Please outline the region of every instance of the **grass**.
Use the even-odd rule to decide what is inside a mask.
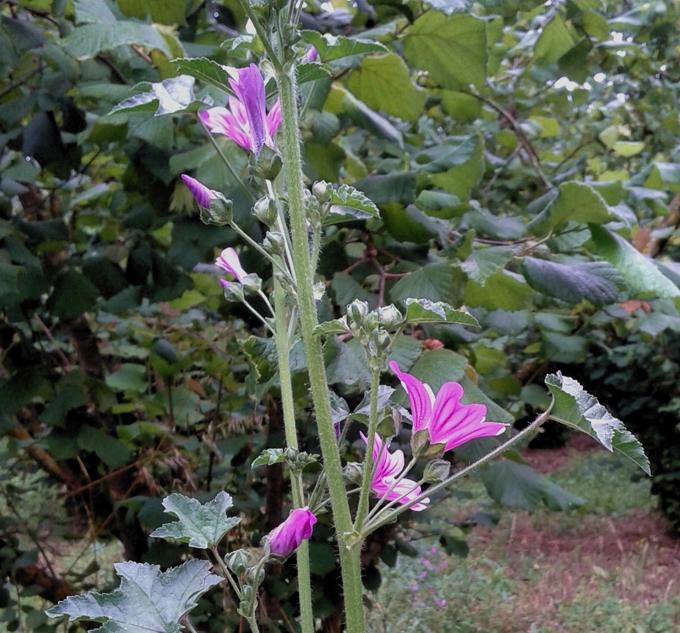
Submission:
[[[434,539],[419,541],[417,558],[400,557],[394,568],[382,567],[383,581],[371,613],[371,631],[377,633],[586,633],[674,633],[680,629],[680,544],[665,534],[655,514],[647,480],[636,476],[634,467],[610,454],[598,451],[572,454],[567,463],[550,475],[553,481],[586,500],[584,507],[561,513],[540,509],[533,513],[504,511],[499,525],[493,530],[477,528],[469,535],[470,555],[465,559],[447,555]],[[452,498],[440,506],[436,514],[460,515],[479,508],[483,488],[473,480],[464,484],[463,491],[477,497],[463,502]]]

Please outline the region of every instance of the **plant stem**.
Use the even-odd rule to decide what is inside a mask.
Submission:
[[[379,517],[367,525],[364,531],[365,536],[385,524],[395,520],[401,514],[430,495],[435,493],[457,480],[466,476],[476,470],[481,466],[504,452],[509,448],[531,433],[552,416],[550,414],[554,405],[554,398],[548,409],[538,416],[531,424],[511,438],[472,464],[458,471],[446,479],[430,488],[412,500],[389,513]]]
[[[347,633],[364,633],[365,627],[363,611],[361,575],[359,556],[351,554],[346,545],[346,539],[352,530],[352,521],[343,478],[341,462],[333,425],[324,358],[320,340],[314,333],[318,320],[313,291],[313,277],[310,264],[307,223],[304,204],[299,132],[295,70],[294,65],[289,72],[278,68],[277,75],[283,122],[282,152],[289,204],[290,224],[302,337],[308,369],[312,397],[338,542],[343,583]]]
[[[280,382],[280,387],[286,443],[289,448],[298,449],[298,440],[296,431],[294,399],[290,366],[288,326],[288,320],[290,316],[286,307],[284,290],[279,280],[275,274],[274,279],[274,297],[275,335]],[[304,540],[300,545],[296,553],[297,561],[298,591],[300,607],[302,633],[313,633],[314,627],[312,604],[311,578],[308,541]],[[305,506],[302,472],[290,469],[290,475],[294,507],[299,508]]]
[[[355,531],[360,533],[368,510],[370,489],[374,470],[374,464],[373,453],[378,420],[378,393],[380,378],[380,368],[371,368],[371,381],[369,399],[369,421],[367,435],[367,443],[363,466],[360,498],[358,503],[354,526]]]

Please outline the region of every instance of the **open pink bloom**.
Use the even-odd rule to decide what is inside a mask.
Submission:
[[[236,96],[228,98],[228,107],[215,107],[199,112],[199,118],[211,133],[225,135],[244,149],[258,155],[264,145],[274,148],[274,139],[282,118],[280,103],[278,99],[267,114],[266,107],[266,100],[264,79],[258,67],[251,63],[248,67],[237,69],[237,78],[229,78],[229,83]]]
[[[310,538],[317,520],[316,516],[306,506],[292,510],[286,520],[268,534],[268,540],[272,553],[282,557],[286,557],[296,550],[302,541]]]
[[[371,488],[378,497],[405,505],[419,496],[422,492],[421,486],[411,479],[404,478],[395,485],[395,481],[404,469],[404,456],[403,451],[397,450],[392,453],[389,452],[389,445],[384,446],[381,438],[376,433],[373,448],[373,455],[374,469]],[[426,509],[430,499],[426,498],[410,507],[415,511],[421,511]],[[368,443],[366,437],[362,432],[361,437],[366,444]]]
[[[241,283],[248,273],[243,269],[240,263],[239,258],[236,252],[233,248],[230,247],[223,250],[220,255],[215,259],[215,265],[230,274],[237,282]],[[225,288],[229,286],[231,282],[225,279],[220,279],[220,283]]]
[[[459,402],[464,392],[462,386],[455,382],[444,382],[435,398],[431,388],[410,374],[401,371],[397,363],[393,360],[388,366],[398,376],[409,398],[413,425],[413,434],[426,428],[431,444],[444,444],[447,452],[473,439],[500,435],[507,429],[503,423],[487,422],[485,418],[487,410],[485,405],[477,404],[464,404]]]
[[[187,187],[198,205],[206,209],[210,208],[211,202],[219,195],[215,190],[210,189],[194,178],[186,174],[182,174],[181,179]]]

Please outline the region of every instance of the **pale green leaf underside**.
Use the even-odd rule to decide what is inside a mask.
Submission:
[[[412,323],[456,323],[476,327],[480,327],[479,323],[475,317],[465,310],[455,309],[447,303],[443,302],[437,302],[426,299],[420,299],[408,298],[403,302],[407,305],[406,314],[406,320]]]
[[[575,380],[559,373],[546,376],[545,382],[555,399],[555,403],[551,413],[552,418],[587,434],[597,440],[610,451],[620,453],[638,465],[645,473],[650,474],[650,465],[642,445],[633,434],[628,431],[620,420],[616,418]]]
[[[177,517],[177,521],[165,524],[156,529],[150,536],[157,538],[186,543],[191,547],[202,549],[208,549],[219,543],[226,532],[233,528],[240,522],[240,517],[226,517],[227,510],[232,507],[232,499],[230,495],[221,490],[212,500],[202,505],[198,500],[179,494],[171,494],[163,500],[163,506],[166,512]]]
[[[192,560],[161,573],[159,566],[132,562],[114,564],[117,575],[122,579],[119,587],[111,593],[92,592],[67,598],[47,611],[50,617],[68,616],[72,620],[84,619],[103,623],[102,627],[92,630],[101,633],[177,633],[181,631],[180,618],[196,606],[198,598],[216,584],[222,582],[222,578],[210,573],[210,563],[206,561]]]

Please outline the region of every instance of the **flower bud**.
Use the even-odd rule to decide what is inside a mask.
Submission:
[[[273,255],[281,255],[284,251],[284,237],[280,232],[268,231],[263,241],[263,248],[269,253]]]
[[[404,318],[401,312],[392,304],[385,306],[377,309],[378,318],[381,326],[389,330],[394,329],[403,323]]]
[[[362,479],[363,469],[361,464],[354,462],[348,462],[343,470],[343,475],[346,480],[353,483],[360,483]]]
[[[323,181],[316,181],[312,187],[312,192],[319,202],[322,203],[326,202],[329,198],[330,195],[329,190],[329,186],[327,182]]]
[[[347,316],[349,320],[349,324],[352,329],[361,327],[365,319],[369,313],[369,306],[367,302],[357,299],[347,306]]]
[[[266,537],[272,554],[284,558],[288,556],[297,549],[301,542],[310,538],[317,520],[316,516],[310,511],[308,507],[303,507],[292,510],[286,520],[273,530]]]
[[[253,155],[251,157],[250,166],[254,175],[272,181],[277,177],[282,167],[282,160],[278,153],[265,145],[257,156]]]
[[[264,196],[255,202],[253,209],[254,214],[260,222],[268,226],[272,226],[276,223],[277,217],[277,211],[276,202],[267,196]]]
[[[427,464],[423,474],[423,479],[427,482],[433,483],[442,481],[448,477],[451,469],[451,464],[447,461],[440,459],[435,459]]]
[[[259,292],[262,286],[262,281],[260,277],[255,273],[250,273],[241,280],[241,284],[246,292]]]
[[[229,569],[238,575],[242,574],[250,564],[250,557],[248,553],[245,549],[239,549],[228,553],[225,557],[225,561]]]

